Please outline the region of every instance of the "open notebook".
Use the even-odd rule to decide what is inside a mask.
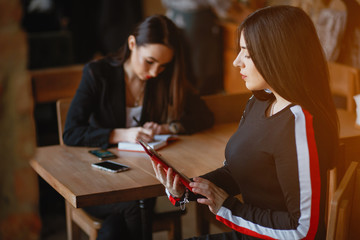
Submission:
[[[169,141],[172,141],[178,139],[178,135],[164,134],[162,135],[155,135],[154,137],[154,141],[147,144],[150,146],[155,150],[157,150],[167,145]],[[118,144],[118,150],[123,151],[127,151],[144,152],[144,150],[142,146],[138,143],[120,142]]]

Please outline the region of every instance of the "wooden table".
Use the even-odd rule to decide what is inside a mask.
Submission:
[[[118,151],[114,148],[109,150],[119,156],[115,161],[130,166],[131,170],[125,172],[115,173],[111,173],[91,167],[91,163],[98,162],[98,159],[88,153],[88,150],[95,148],[79,147],[73,147],[56,145],[56,146],[39,147],[34,158],[30,163],[34,170],[70,203],[75,207],[79,208],[94,205],[141,199],[157,196],[164,195],[164,191],[163,187],[155,177],[148,154],[141,153]],[[212,170],[222,165],[224,158],[224,151],[225,145],[228,139],[237,127],[237,123],[218,125],[209,130],[189,136],[181,136],[180,140],[176,141],[159,151],[173,166],[177,168],[189,177],[197,176]]]
[[[139,153],[119,151],[115,148],[109,150],[119,156],[115,161],[125,164],[132,168],[128,171],[114,174],[92,168],[90,164],[99,160],[88,153],[91,148],[83,147],[73,147],[56,145],[54,146],[39,147],[34,158],[30,163],[35,171],[70,203],[75,207],[83,207],[87,206],[140,199],[157,196],[165,194],[163,188],[154,175],[149,158],[145,153]],[[189,136],[182,136],[176,141],[159,151],[173,165],[189,177],[198,176],[221,166],[224,160],[224,151],[226,143],[237,127],[238,122],[227,124],[218,124],[214,128]],[[349,161],[360,155],[360,130],[354,127],[356,115],[346,111],[338,110],[340,125],[340,139],[346,146],[346,159]]]
[[[165,194],[164,188],[156,178],[155,178],[150,159],[147,154],[143,153],[129,152],[119,151],[115,148],[109,150],[118,155],[117,162],[130,166],[131,170],[118,173],[112,173],[93,168],[90,164],[100,161],[95,157],[87,152],[95,148],[79,147],[73,147],[57,145],[55,146],[39,147],[34,158],[30,163],[34,170],[72,205],[77,208],[88,206],[113,203],[122,201],[139,200],[139,206],[142,212],[144,212],[143,205],[141,200],[152,197],[160,196]],[[237,127],[237,123],[218,125],[209,130],[189,136],[181,136],[181,138],[159,151],[176,168],[189,177],[197,176],[222,166],[224,159],[224,151],[225,145],[228,139]],[[151,232],[148,232],[147,222],[146,218],[142,217],[143,239],[151,239]]]

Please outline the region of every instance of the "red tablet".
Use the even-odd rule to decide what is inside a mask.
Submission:
[[[166,171],[169,167],[173,169],[174,175],[175,173],[178,174],[180,176],[180,180],[184,186],[190,190],[191,192],[192,188],[188,185],[191,181],[189,178],[180,172],[178,171],[172,166],[156,151],[147,144],[147,143],[140,139],[138,139],[139,144],[141,144],[145,151],[155,163],[160,164]]]

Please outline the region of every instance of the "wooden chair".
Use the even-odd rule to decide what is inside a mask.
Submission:
[[[38,69],[29,71],[32,87],[32,92],[34,100],[34,117],[36,129],[38,146],[58,144],[58,139],[56,127],[56,122],[55,103],[58,99],[63,98],[71,97],[75,94],[82,77],[83,65],[70,65],[58,67],[46,68]]]
[[[358,225],[360,218],[360,170],[358,167],[359,163],[353,161],[348,168],[337,189],[334,193],[334,195],[331,201],[330,209],[329,222],[327,230],[327,240],[343,240],[358,239],[360,232]]]
[[[101,226],[101,220],[93,217],[86,213],[83,209],[79,208],[75,208],[70,204],[66,200],[66,221],[68,238],[69,240],[74,239],[74,240],[79,239],[80,229],[84,231],[88,235],[90,240],[96,239],[99,230]],[[158,197],[157,201],[156,212],[154,213],[153,224],[152,228],[153,232],[168,231],[168,239],[173,240],[178,240],[182,239],[182,233],[181,216],[187,212],[176,209],[177,210],[168,210],[164,211],[159,200],[159,199],[163,197]],[[59,137],[59,141],[62,146],[64,143],[62,137],[63,132],[65,124],[67,113],[71,103],[72,98],[66,98],[64,99],[59,99],[56,103]]]
[[[63,98],[65,99],[61,99],[57,100],[56,105],[57,117],[58,125],[59,141],[60,145],[64,145],[63,139],[62,135],[64,131],[64,128],[68,110],[70,106],[72,99],[73,98]]]
[[[338,186],[339,180],[343,173],[342,170],[344,168],[345,150],[345,144],[340,142],[339,146],[339,150],[335,159],[335,167],[331,169],[327,172],[327,191],[326,200],[327,198],[326,206],[326,210],[325,221],[328,227],[329,223],[329,219],[330,211],[331,201]]]
[[[30,71],[34,100],[37,103],[55,102],[59,99],[73,97],[77,89],[82,77],[82,72],[84,65],[70,65],[70,66],[51,68],[35,70]]]
[[[238,121],[240,121],[242,115],[248,100],[252,94],[249,90],[249,92],[238,93],[224,94],[217,94],[202,96],[202,98],[205,102],[210,110],[213,112],[215,120],[215,124],[222,123],[228,123]]]
[[[66,213],[66,223],[68,240],[73,240],[80,239],[80,229],[84,231],[88,235],[90,240],[95,240],[97,237],[98,231],[101,227],[101,220],[93,217],[85,212],[83,209],[74,207],[69,203],[65,199]],[[61,99],[56,102],[56,106],[58,125],[59,139],[60,145],[64,145],[62,134],[64,129],[67,113],[71,103],[72,98],[64,98],[66,99]]]
[[[55,102],[59,99],[69,97],[73,97],[81,80],[82,75],[83,65],[71,65],[67,66],[48,68],[28,71],[30,72],[33,94],[35,104],[38,104]],[[96,238],[98,229],[100,229],[101,224],[100,220],[92,218],[81,209],[77,209],[65,201],[66,219],[68,239],[80,239],[80,228],[84,230],[88,235],[90,240],[95,240]],[[58,123],[65,123],[66,114],[64,119],[61,118],[69,106],[72,99],[68,99],[63,105],[59,103],[60,108],[57,111]],[[59,138],[60,144],[63,145],[63,141],[60,133],[62,134],[64,124],[58,124]]]
[[[328,227],[329,223],[329,219],[331,202],[332,199],[336,190],[338,184],[337,179],[337,168],[333,168],[328,171],[328,177],[327,175],[328,180],[327,185],[327,195],[326,210],[325,221]]]
[[[343,98],[345,99],[345,109],[351,112],[355,112],[355,102],[353,96],[360,92],[360,80],[359,69],[349,66],[338,63],[332,62],[328,62],[329,73],[330,81],[330,85],[331,91],[334,97],[334,99]],[[344,105],[339,103],[338,105]],[[336,99],[335,102],[336,104]]]

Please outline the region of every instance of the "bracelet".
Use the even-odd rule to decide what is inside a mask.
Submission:
[[[186,208],[186,204],[189,203],[188,197],[189,195],[188,190],[187,188],[185,194],[184,199],[183,201],[179,201],[180,205],[180,208],[183,212]]]

